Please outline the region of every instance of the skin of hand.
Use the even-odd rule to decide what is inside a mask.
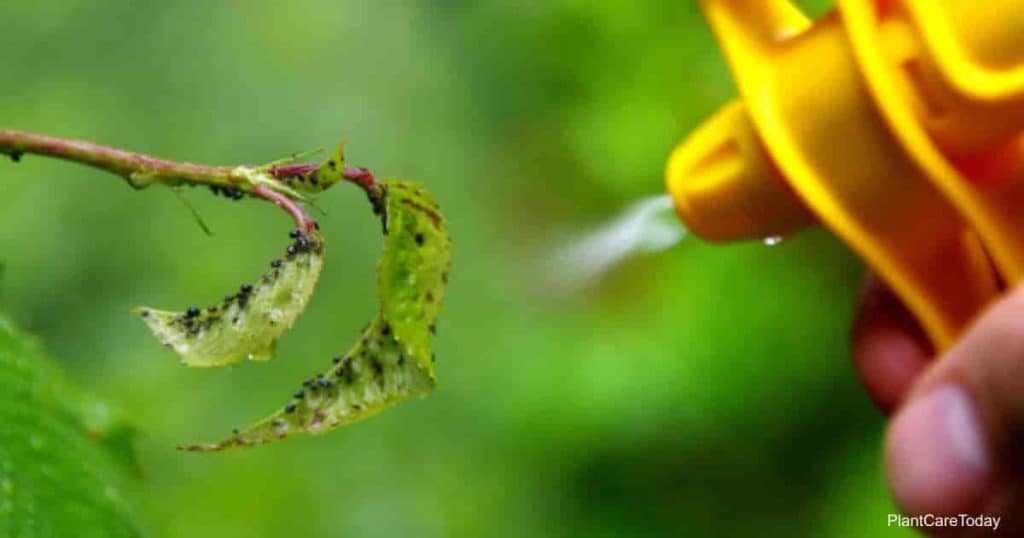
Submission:
[[[885,441],[886,472],[895,501],[907,515],[935,514],[955,516],[959,514],[1002,516],[998,530],[975,528],[949,528],[934,531],[941,536],[1024,536],[1024,285],[1009,291],[1002,298],[988,307],[950,350],[937,358],[923,333],[896,297],[875,278],[868,278],[852,333],[854,365],[871,399],[890,418]]]

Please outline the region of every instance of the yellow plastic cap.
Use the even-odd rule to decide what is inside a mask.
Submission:
[[[788,235],[815,222],[813,215],[807,210],[771,162],[759,139],[744,105],[737,101],[726,105],[690,135],[686,141],[674,150],[666,168],[666,180],[678,214],[693,232],[710,241],[727,241]]]
[[[788,0],[701,0],[702,7],[726,54],[742,96],[718,112],[671,153],[665,178],[679,215],[696,234],[715,241],[784,235],[817,221],[827,226],[852,247],[902,298],[940,349],[950,346],[981,309],[1000,293],[1000,282],[1014,284],[1024,278],[1024,0],[987,0],[983,6],[971,0],[839,0],[839,8],[812,23]]]

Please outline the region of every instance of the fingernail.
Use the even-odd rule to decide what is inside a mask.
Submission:
[[[984,433],[973,405],[967,393],[959,386],[950,384],[940,386],[912,400],[898,414],[891,425],[886,448],[887,469],[893,493],[904,510],[911,513],[953,514],[971,508],[985,490],[989,476],[990,459]]]

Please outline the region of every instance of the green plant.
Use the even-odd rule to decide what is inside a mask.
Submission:
[[[0,422],[3,426],[0,430],[0,536],[24,538],[57,536],[96,537],[131,537],[139,535],[122,492],[136,466],[131,445],[135,430],[120,419],[106,405],[83,393],[68,381],[35,339],[25,334],[0,312]]]
[[[181,447],[189,450],[204,451],[269,442],[296,432],[319,433],[363,419],[414,395],[427,395],[436,383],[433,365],[432,338],[451,263],[451,241],[438,205],[425,190],[413,183],[390,179],[378,182],[368,170],[345,165],[343,144],[324,163],[300,163],[298,155],[261,166],[207,166],[167,161],[95,144],[0,129],[0,151],[18,162],[26,152],[70,160],[117,173],[137,190],[157,184],[178,188],[182,185],[203,185],[234,200],[250,197],[268,200],[291,214],[297,226],[284,258],[270,262],[270,269],[254,284],[245,284],[219,304],[202,309],[192,306],[183,311],[166,311],[144,307],[136,310],[161,342],[178,353],[186,365],[208,367],[225,365],[247,359],[266,360],[272,356],[278,339],[308,304],[322,266],[326,243],[318,225],[300,205],[344,179],[363,188],[375,213],[380,216],[386,240],[378,269],[379,311],[347,355],[336,357],[330,370],[306,382],[282,410],[219,443]]]
[[[377,289],[380,300],[380,310],[364,331],[362,337],[345,355],[334,357],[328,370],[306,381],[287,405],[267,418],[219,443],[187,446],[188,450],[204,451],[269,442],[296,432],[321,433],[368,417],[411,396],[429,394],[436,382],[431,341],[451,264],[451,242],[437,205],[426,191],[412,183],[386,179],[369,187],[370,196],[382,220],[385,238],[383,253],[378,265]]]

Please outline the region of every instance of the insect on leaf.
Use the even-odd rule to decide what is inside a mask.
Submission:
[[[204,367],[222,366],[245,360],[265,361],[272,358],[279,338],[290,327],[305,308],[313,292],[322,268],[325,248],[324,238],[316,231],[304,232],[296,230],[291,233],[294,241],[287,249],[283,258],[272,261],[269,270],[254,284],[243,284],[237,293],[229,295],[219,304],[202,309],[193,307],[182,312],[166,311],[143,307],[136,309],[156,337],[179,354],[187,366]]]
[[[452,244],[439,208],[428,193],[413,183],[388,179],[370,187],[369,193],[376,212],[381,215],[385,236],[383,251],[378,267],[378,289],[380,309],[356,344],[345,354],[334,358],[326,371],[304,382],[287,405],[264,419],[218,443],[186,446],[184,450],[211,451],[270,442],[300,432],[317,434],[361,420],[413,396],[426,396],[436,384],[432,339],[451,264]]]

